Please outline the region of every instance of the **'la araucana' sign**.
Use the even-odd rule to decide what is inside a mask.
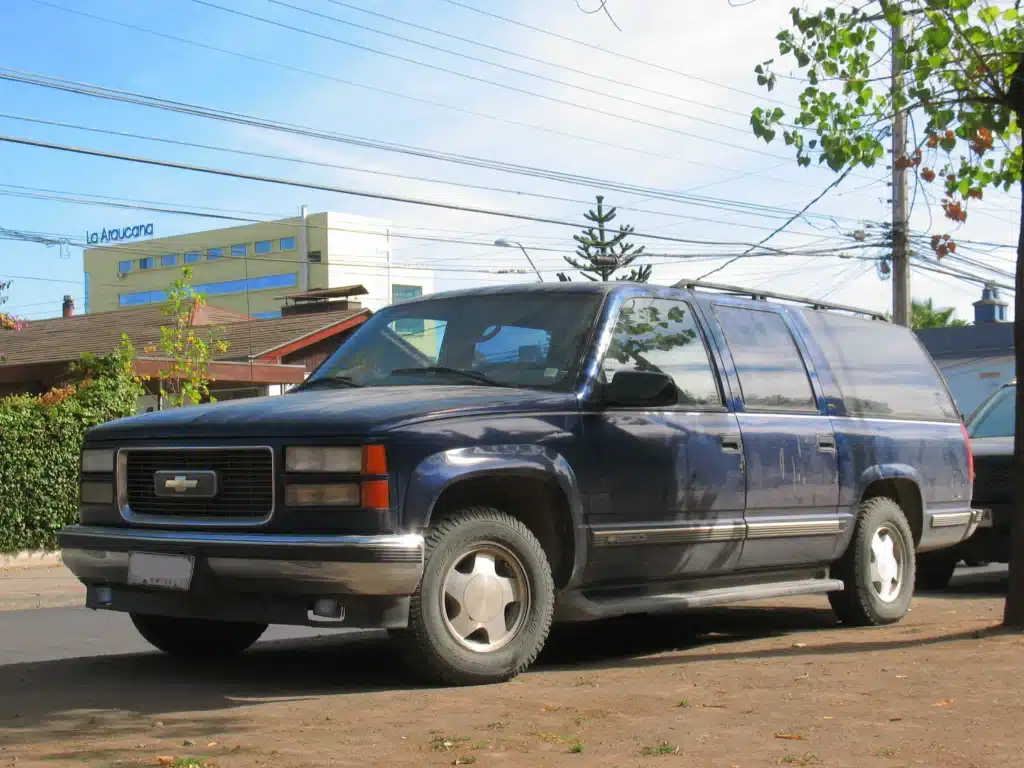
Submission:
[[[94,245],[110,242],[115,242],[143,237],[151,237],[154,233],[154,227],[153,223],[141,224],[143,225],[126,226],[121,228],[103,229],[99,232],[87,232],[87,244]]]

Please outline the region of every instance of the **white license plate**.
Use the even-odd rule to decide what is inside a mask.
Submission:
[[[147,553],[131,553],[129,558],[128,579],[129,585],[152,587],[174,590],[187,591],[190,587],[194,566],[194,557],[188,556],[155,554]]]

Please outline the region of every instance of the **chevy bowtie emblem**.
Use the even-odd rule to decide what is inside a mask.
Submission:
[[[185,493],[190,490],[195,489],[198,485],[198,479],[190,479],[186,476],[182,475],[178,475],[164,481],[164,485],[165,489],[179,493]]]

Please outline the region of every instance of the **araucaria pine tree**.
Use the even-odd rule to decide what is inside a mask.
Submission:
[[[591,281],[609,281],[617,270],[627,268],[644,251],[644,247],[626,241],[626,237],[635,230],[631,225],[620,225],[617,232],[606,227],[617,216],[616,207],[604,208],[604,197],[598,194],[596,210],[589,210],[583,216],[594,225],[583,229],[582,234],[574,235],[577,258],[565,256],[565,261]],[[651,266],[630,269],[629,275],[620,276],[614,279],[646,283],[651,274]],[[565,273],[558,273],[559,281],[567,282],[571,279]]]

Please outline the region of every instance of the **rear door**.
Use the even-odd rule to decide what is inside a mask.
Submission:
[[[839,479],[836,440],[806,349],[791,329],[783,310],[769,305],[759,308],[722,301],[713,303],[713,314],[719,324],[732,365],[733,389],[741,400],[736,405],[746,467],[746,539],[739,565],[740,569],[780,568],[830,562],[839,536]]]

